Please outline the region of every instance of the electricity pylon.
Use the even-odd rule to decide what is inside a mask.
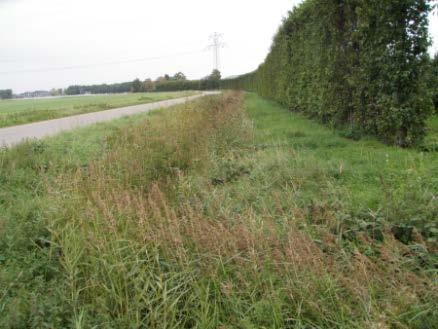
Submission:
[[[220,62],[220,56],[219,49],[225,46],[225,45],[222,41],[223,34],[215,32],[210,37],[211,44],[208,47],[208,49],[213,49],[214,63],[214,69],[219,70]]]

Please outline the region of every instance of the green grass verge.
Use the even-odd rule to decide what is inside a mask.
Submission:
[[[161,92],[157,93],[135,93],[119,94],[61,97],[57,98],[35,99],[0,100],[0,127],[4,127],[57,118],[86,113],[106,110],[126,106],[142,104],[187,96],[195,94],[195,92]]]
[[[11,328],[325,328],[436,328],[438,323],[437,248],[437,154],[387,147],[374,140],[350,141],[330,130],[252,94],[247,94],[242,105],[241,95],[227,94],[208,98],[173,109],[97,125],[39,142],[31,142],[0,152],[0,327]]]
[[[324,182],[330,182],[331,196],[315,194],[315,190],[326,193],[321,186],[303,189],[308,197],[299,198],[306,202],[313,200],[324,200],[324,202],[338,202],[345,206],[349,213],[344,215],[363,218],[371,221],[383,218],[399,225],[420,225],[427,236],[428,226],[434,233],[436,228],[436,197],[438,189],[438,154],[386,146],[372,138],[354,141],[340,137],[337,132],[309,120],[298,114],[290,112],[272,103],[250,94],[248,101],[248,110],[256,125],[258,133],[256,141],[261,148],[278,149],[284,152],[293,148],[302,162],[300,172],[320,170],[327,176]],[[419,204],[435,210],[424,214],[418,212]],[[318,181],[309,179],[305,182],[310,187]],[[437,238],[435,234],[430,234],[431,239]]]

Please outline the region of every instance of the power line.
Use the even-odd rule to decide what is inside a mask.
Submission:
[[[226,44],[221,41],[223,36],[223,34],[216,32],[210,36],[210,41],[213,43],[208,46],[208,49],[213,49],[214,63],[214,69],[219,70],[220,62],[220,58],[219,49],[225,46],[225,45]]]
[[[97,63],[90,64],[76,65],[67,66],[59,67],[53,67],[38,69],[24,70],[6,71],[0,72],[0,75],[14,74],[21,73],[36,73],[56,71],[60,71],[78,69],[95,67],[125,64],[132,63],[151,61],[170,58],[195,54],[204,52],[206,50],[196,50],[198,51],[185,52],[153,57],[142,58],[127,60],[113,61]]]

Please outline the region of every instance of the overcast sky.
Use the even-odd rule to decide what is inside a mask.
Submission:
[[[221,51],[221,69],[223,76],[245,73],[256,69],[268,53],[272,38],[287,13],[300,0],[218,0],[162,0],[156,1],[138,0],[0,0],[0,89],[11,88],[16,92],[63,87],[74,84],[114,83],[132,80],[137,77],[143,80],[149,77],[153,79],[161,75],[182,71],[190,78],[201,78],[213,70],[213,52],[206,49],[209,43],[209,35],[215,31],[223,33],[223,39],[226,44]],[[435,15],[431,20],[431,34],[438,40],[438,19]],[[438,50],[436,42],[433,51]]]

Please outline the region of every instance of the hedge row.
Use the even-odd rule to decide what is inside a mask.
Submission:
[[[434,105],[435,112],[438,116],[438,52],[432,60],[431,59],[430,71],[429,84],[429,88],[431,92],[432,98]]]
[[[219,89],[219,80],[204,79],[202,80],[189,80],[167,81],[159,82],[155,83],[155,87],[154,91],[160,92],[161,91],[172,91],[195,90],[204,90]]]
[[[294,9],[284,21],[274,40],[270,53],[257,71],[234,79],[224,80],[220,87],[230,89],[238,88],[257,92],[261,95],[275,100],[293,110],[301,111],[324,122],[337,127],[350,128],[354,132],[374,135],[391,144],[407,146],[419,143],[425,134],[425,121],[432,109],[432,102],[428,95],[424,77],[428,59],[428,15],[432,5],[432,0],[306,0]]]

